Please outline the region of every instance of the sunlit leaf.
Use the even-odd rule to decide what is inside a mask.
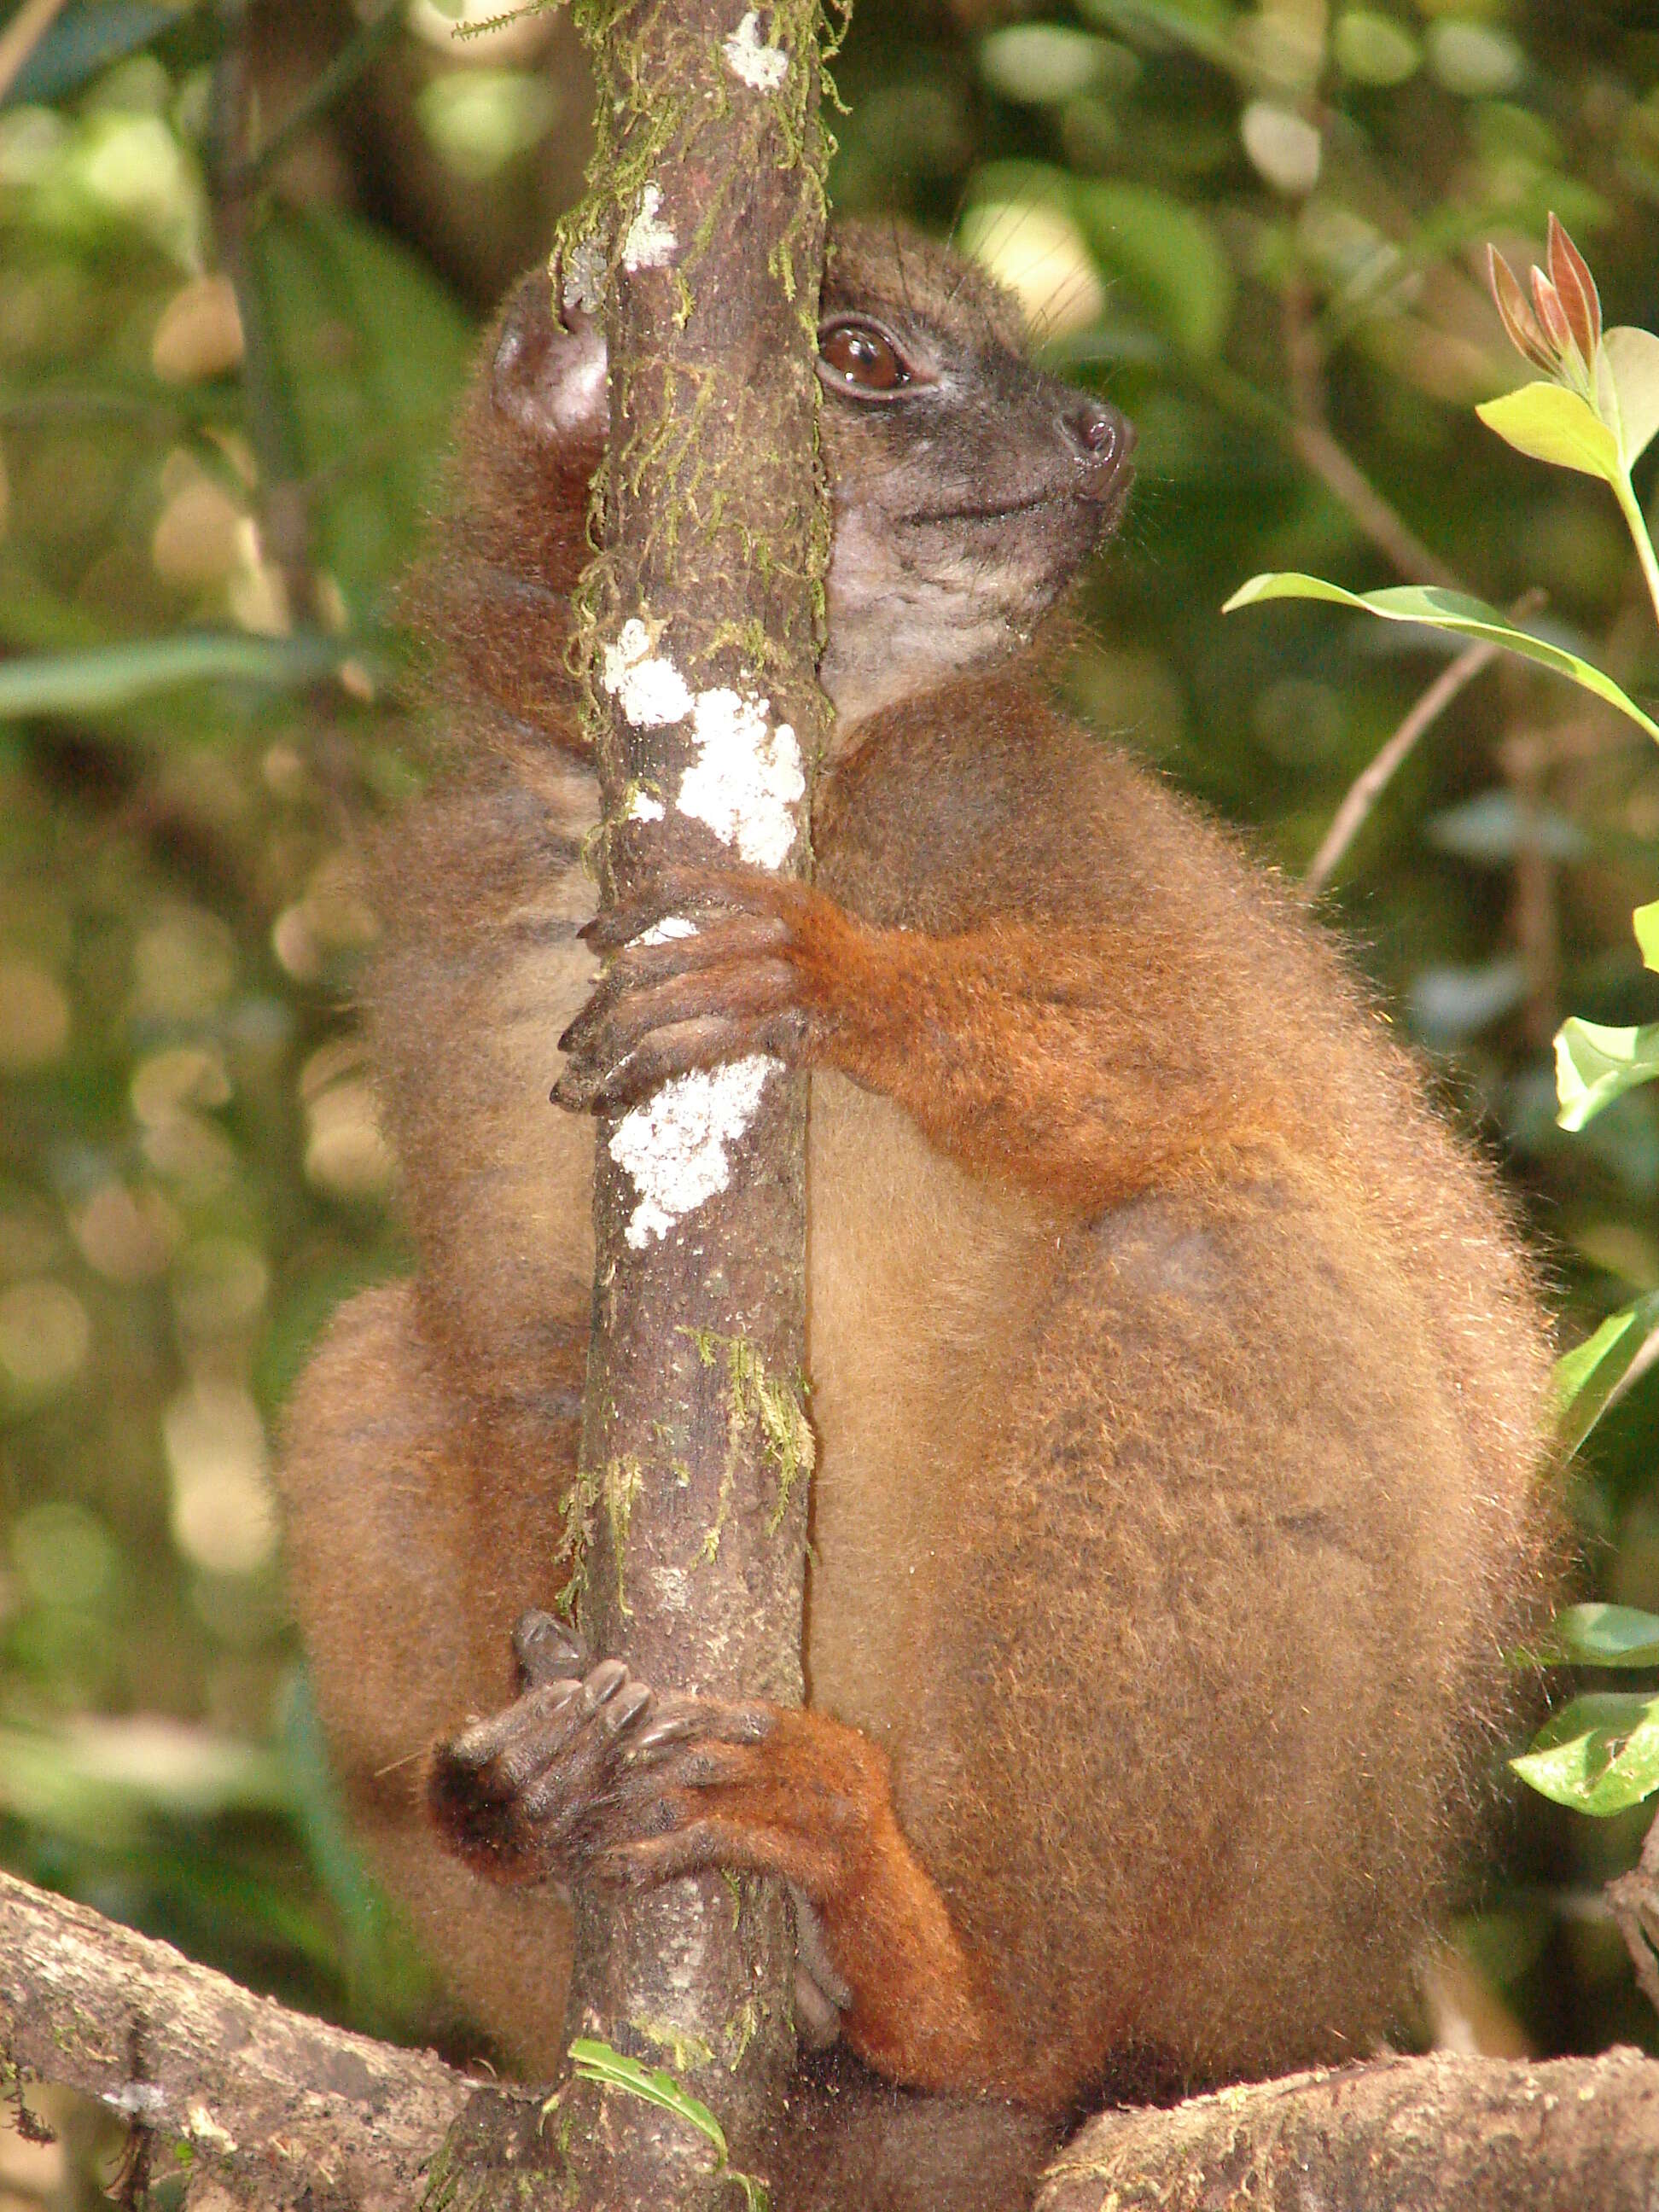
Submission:
[[[1237,67],[1238,59],[1230,36],[1234,11],[1228,0],[1082,0],[1081,12],[1092,20],[1155,46],[1169,44],[1184,46],[1229,70]]]
[[[1320,130],[1295,107],[1281,100],[1258,99],[1247,103],[1240,118],[1240,137],[1255,167],[1276,191],[1299,197],[1311,191],[1318,180],[1323,157],[1323,141]]]
[[[1554,1802],[1601,1817],[1626,1809],[1659,1790],[1659,1697],[1608,1692],[1580,1697],[1550,1718],[1528,1753],[1510,1761],[1515,1771],[1534,1789]]]
[[[1619,708],[1657,740],[1659,725],[1637,707],[1611,678],[1575,653],[1509,621],[1501,612],[1469,596],[1436,586],[1406,586],[1359,594],[1308,575],[1293,572],[1273,572],[1251,578],[1224,604],[1224,613],[1279,598],[1325,600],[1365,611],[1393,622],[1418,623],[1454,635],[1487,638],[1521,656],[1565,677]]]
[[[1391,17],[1370,9],[1353,8],[1343,12],[1334,26],[1331,42],[1333,56],[1343,74],[1364,84],[1392,87],[1412,76],[1420,64],[1421,54],[1416,40],[1406,27]]]
[[[1572,1131],[1582,1129],[1597,1114],[1626,1092],[1659,1076],[1659,1024],[1632,1028],[1600,1025],[1570,1016],[1554,1038],[1559,1127]]]
[[[201,1820],[234,1813],[285,1809],[288,1789],[281,1760],[266,1750],[195,1726],[151,1716],[116,1719],[86,1717],[51,1733],[8,1729],[0,1732],[0,1809],[70,1833],[116,1837],[133,1830],[150,1812]]]
[[[1602,341],[1601,359],[1610,371],[1617,399],[1620,424],[1620,448],[1626,471],[1635,463],[1659,430],[1659,335],[1633,326],[1621,325],[1607,330]]]
[[[957,230],[957,246],[1017,296],[1030,326],[1046,344],[1097,325],[1105,307],[1105,293],[1085,237],[1062,201],[1027,198],[1021,200],[980,199],[963,211]]]
[[[1557,384],[1535,382],[1475,408],[1480,419],[1515,448],[1530,457],[1618,483],[1623,472],[1618,441],[1583,397]]]
[[[1434,22],[1427,34],[1429,58],[1435,75],[1445,89],[1471,99],[1488,99],[1502,94],[1517,82],[1526,67],[1523,53],[1514,40],[1494,26],[1459,19]]]
[[[1095,87],[1107,73],[1106,58],[1111,51],[1102,40],[1071,27],[1051,23],[1016,24],[992,33],[981,41],[979,51],[980,70],[993,89],[1011,100],[1036,105],[1062,103]]]
[[[1659,1293],[1650,1292],[1603,1322],[1586,1341],[1557,1361],[1553,1376],[1558,1436],[1568,1453],[1576,1450],[1595,1426],[1659,1322]]]
[[[1636,908],[1632,916],[1633,930],[1645,965],[1651,969],[1659,970],[1659,901]]]
[[[313,636],[276,639],[229,633],[173,636],[59,653],[21,656],[0,661],[0,720],[40,714],[94,714],[124,706],[146,695],[205,681],[238,680],[288,690],[317,680],[337,669],[348,654],[341,641]]]
[[[1538,1664],[1573,1664],[1622,1668],[1659,1667],[1659,1616],[1630,1607],[1602,1603],[1584,1603],[1563,1607],[1527,1657]]]
[[[570,2045],[571,2063],[577,2078],[622,2090],[684,2120],[705,2137],[715,2149],[720,2168],[729,2180],[743,2189],[750,2212],[768,2212],[769,2199],[765,2187],[752,2177],[728,2166],[728,2143],[723,2129],[713,2112],[663,2069],[648,2067],[610,2045],[592,2039],[578,2038]]]

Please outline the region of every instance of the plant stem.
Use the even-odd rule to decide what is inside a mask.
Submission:
[[[1613,486],[1634,543],[1656,616],[1659,617],[1659,565],[1639,501],[1636,496],[1627,472],[1622,472]]]

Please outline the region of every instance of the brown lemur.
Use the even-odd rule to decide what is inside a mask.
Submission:
[[[567,1926],[544,1881],[653,1881],[710,1864],[782,1877],[801,1900],[806,2014],[893,2083],[999,2095],[1056,2117],[1145,2054],[1193,2085],[1364,2054],[1394,2019],[1461,1838],[1504,1695],[1504,1649],[1543,1600],[1546,1334],[1524,1261],[1486,1171],[1425,1104],[1419,1075],[1322,937],[1261,869],[1147,771],[1048,704],[1038,625],[1122,508],[1132,434],[1116,411],[1028,364],[1010,300],[943,248],[849,226],[833,240],[821,320],[822,446],[835,505],[823,679],[837,717],[815,797],[812,886],[740,868],[710,836],[708,865],[602,922],[581,855],[599,803],[566,651],[606,408],[602,341],[553,320],[544,275],[525,280],[486,345],[460,432],[454,501],[416,592],[443,656],[451,769],[383,839],[374,860],[385,933],[368,998],[383,1097],[422,1258],[416,1279],[349,1304],[300,1385],[283,1462],[294,1588],[322,1715],[380,1867],[461,1996],[521,2069],[546,2077],[561,2056]],[[559,1503],[575,1471],[591,1297],[593,1111],[633,1102],[669,1077],[760,1050],[809,1068],[809,1363],[817,1437],[804,1711],[653,1694],[544,1613],[520,1625],[514,1703],[507,1631],[554,1596]]]

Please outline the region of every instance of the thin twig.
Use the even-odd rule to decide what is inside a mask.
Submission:
[[[65,0],[26,0],[0,37],[0,100],[3,100],[38,43],[64,6]]]
[[[1302,896],[1310,902],[1320,896],[1386,786],[1425,732],[1458,695],[1494,659],[1501,648],[1490,641],[1480,641],[1469,647],[1449,664],[1425,691],[1393,733],[1348,790],[1303,881]]]
[[[1425,732],[1476,676],[1504,649],[1497,643],[1483,641],[1471,646],[1448,665],[1423,694],[1347,792],[1304,879],[1301,896],[1310,902],[1322,892],[1381,794]],[[1544,595],[1534,591],[1515,603],[1510,614],[1518,620],[1537,611]]]
[[[268,179],[275,166],[297,141],[305,136],[368,68],[399,27],[401,13],[398,0],[388,0],[360,27],[312,82],[258,149],[230,164],[223,182],[240,194],[247,194]]]

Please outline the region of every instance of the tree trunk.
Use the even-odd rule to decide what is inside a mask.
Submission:
[[[815,469],[817,296],[823,252],[824,144],[818,124],[820,15],[815,0],[793,0],[758,13],[733,0],[655,0],[589,8],[586,24],[599,82],[598,194],[567,225],[554,258],[565,307],[603,306],[611,361],[611,443],[604,483],[603,553],[585,583],[580,610],[606,823],[600,866],[608,904],[635,896],[665,861],[803,868],[807,854],[804,768],[817,754],[823,709],[813,672],[828,523]],[[805,1082],[773,1060],[756,1059],[670,1083],[633,1114],[601,1122],[595,1200],[597,1265],[581,1478],[565,1536],[584,1629],[653,1686],[799,1702],[809,1436],[798,1398],[805,1354]],[[786,1900],[774,1887],[710,1875],[626,1898],[579,1892],[569,2028],[671,2071],[724,2123],[738,2163],[776,2114],[793,2062],[793,1940]],[[683,2120],[619,2091],[565,2084],[556,2129],[569,2186],[605,2208],[730,2204],[708,2142]]]

